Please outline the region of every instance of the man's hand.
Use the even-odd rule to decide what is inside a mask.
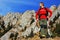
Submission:
[[[47,15],[48,21],[50,21],[50,17],[48,16]]]
[[[46,17],[49,19],[49,16]]]
[[[35,22],[39,21],[37,20],[39,19],[35,20]]]
[[[38,22],[38,19],[37,20]]]

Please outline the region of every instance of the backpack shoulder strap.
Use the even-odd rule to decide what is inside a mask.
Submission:
[[[46,13],[47,11],[46,16],[48,16],[48,12],[46,7],[45,6]]]
[[[48,8],[44,7],[46,11],[48,10],[46,9]],[[38,9],[41,10],[41,8]]]

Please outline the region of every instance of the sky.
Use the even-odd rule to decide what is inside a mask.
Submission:
[[[54,5],[58,6],[60,4],[60,0],[0,0],[0,15],[5,15],[9,12],[18,12],[22,13],[26,11],[27,10],[33,10],[37,11],[39,8],[39,4],[40,2],[44,2],[46,8],[47,6],[48,8],[52,5]]]

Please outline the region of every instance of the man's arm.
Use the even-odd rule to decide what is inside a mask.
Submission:
[[[40,27],[39,23],[38,19],[39,21],[38,16],[39,18],[39,12],[40,8],[36,13],[36,22],[35,20],[37,27]]]
[[[39,10],[36,12],[36,20],[38,20]]]
[[[47,8],[47,10],[50,14],[49,15],[49,19],[52,15],[52,10],[51,10]]]

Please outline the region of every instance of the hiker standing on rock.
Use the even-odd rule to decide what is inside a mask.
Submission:
[[[39,22],[39,24],[41,28],[40,33],[41,31],[40,36],[42,37],[46,37],[47,33],[48,33],[47,30],[47,24],[48,20],[51,20],[49,19],[52,15],[52,11],[49,9],[45,7],[44,8],[44,3],[42,2],[40,2],[40,7],[36,14],[36,22]]]

